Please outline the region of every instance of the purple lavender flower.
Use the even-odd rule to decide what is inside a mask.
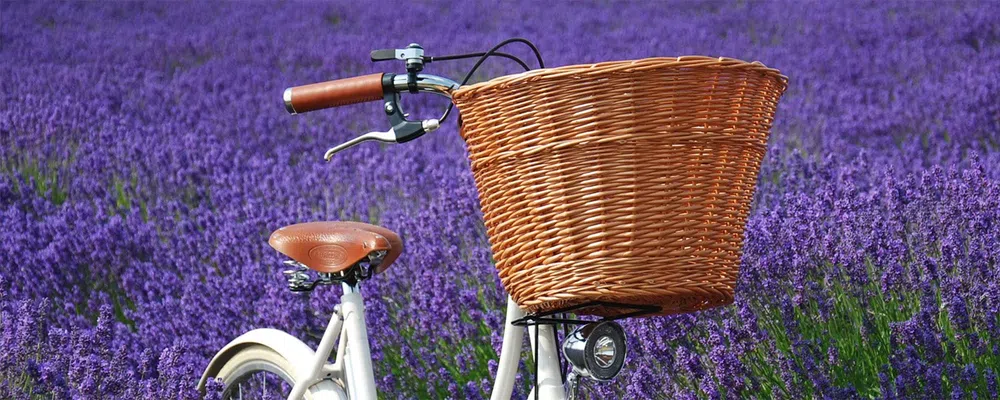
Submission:
[[[378,387],[387,398],[484,396],[495,368],[506,295],[499,284],[463,144],[453,124],[404,146],[361,146],[326,163],[317,161],[321,151],[363,131],[386,128],[382,115],[363,105],[289,118],[275,95],[286,86],[389,69],[365,60],[370,49],[419,41],[436,55],[481,50],[511,35],[536,41],[551,66],[693,53],[761,60],[792,78],[772,130],[747,225],[735,306],[685,315],[624,321],[629,337],[629,366],[617,382],[594,390],[602,398],[802,398],[998,396],[993,361],[1000,345],[1000,273],[1000,40],[1000,6],[983,1],[928,8],[906,3],[831,3],[789,7],[784,3],[554,3],[538,8],[526,1],[488,12],[480,5],[410,6],[393,21],[415,37],[386,39],[379,12],[391,5],[318,4],[0,3],[0,210],[0,348],[0,398],[195,398],[194,385],[212,353],[245,330],[278,327],[314,345],[338,297],[337,289],[293,295],[281,283],[280,257],[264,243],[270,231],[288,223],[346,218],[377,223],[400,232],[408,248],[393,268],[365,285]],[[410,95],[405,106],[414,114],[437,114],[440,100]],[[468,64],[432,63],[432,73],[460,77]],[[517,71],[512,65],[490,61],[484,71],[490,77]],[[528,381],[523,364],[514,397],[526,396]]]

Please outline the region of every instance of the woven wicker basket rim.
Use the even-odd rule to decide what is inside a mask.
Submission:
[[[782,92],[787,87],[788,77],[781,74],[779,70],[769,67],[758,61],[749,62],[733,58],[700,56],[691,56],[667,57],[657,57],[629,60],[600,62],[591,64],[581,64],[531,70],[516,74],[501,76],[487,81],[461,87],[453,95],[457,97],[466,96],[478,91],[496,89],[514,84],[561,77],[585,75],[591,77],[619,72],[632,72],[651,69],[674,68],[715,68],[755,70],[767,76],[771,76],[780,82]]]

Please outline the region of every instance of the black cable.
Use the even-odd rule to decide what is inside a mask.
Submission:
[[[544,62],[536,46],[528,40],[521,38],[512,38],[506,40],[495,46],[484,54],[467,74],[461,83],[463,85],[467,83],[474,73],[488,57],[495,54],[498,49],[508,44],[518,42],[526,44],[533,52],[536,57],[539,64],[539,68],[544,68]]]
[[[465,53],[467,54],[462,54],[442,56],[428,57],[427,62],[456,60],[477,57],[481,57],[487,53]],[[515,61],[520,66],[526,70],[530,70],[530,68],[522,59],[507,53],[497,52],[492,55],[509,59]]]
[[[496,55],[497,50],[508,44],[518,42],[527,45],[532,51],[536,57],[540,68],[544,68],[544,62],[536,46],[528,40],[521,38],[510,38],[498,44],[483,54],[461,82],[460,85],[465,85],[471,78],[475,72],[483,63],[490,56]],[[439,120],[440,124],[444,122],[450,114],[455,104],[451,102],[445,112]]]

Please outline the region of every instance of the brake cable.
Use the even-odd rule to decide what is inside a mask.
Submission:
[[[512,60],[527,71],[532,70],[522,59],[508,53],[497,51],[510,43],[523,43],[530,48],[537,60],[539,69],[545,67],[543,59],[537,47],[527,39],[519,38],[511,38],[501,42],[486,52],[468,53],[432,57],[423,55],[423,47],[414,43],[403,49],[391,49],[375,50],[371,52],[371,60],[375,62],[393,60],[405,60],[409,85],[411,93],[416,93],[416,76],[423,68],[423,64],[438,61],[447,61],[479,57],[477,61],[465,76],[460,85],[466,85],[479,67],[490,57],[499,57]],[[449,103],[443,115],[438,119],[439,123],[444,123],[454,107],[454,103]]]
[[[510,38],[496,45],[488,51],[482,54],[474,66],[468,72],[460,84],[463,86],[469,81],[477,69],[482,65],[485,60],[491,56],[497,55],[497,50],[509,44],[517,42],[527,45],[533,52],[538,62],[539,68],[545,68],[544,62],[540,53],[536,46],[527,39],[519,38]],[[455,104],[451,102],[439,120],[442,124],[450,114]],[[518,59],[520,65],[526,69],[526,71],[530,70],[524,62]]]

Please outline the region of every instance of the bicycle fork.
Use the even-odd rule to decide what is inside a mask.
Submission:
[[[539,399],[554,400],[566,400],[566,392],[562,382],[561,370],[553,325],[535,325],[528,328],[533,352],[539,357],[536,361],[538,378],[538,386],[532,389],[527,399],[534,399],[537,390]],[[502,347],[493,389],[490,400],[506,400],[511,398],[518,369],[525,328],[511,324],[525,316],[524,311],[508,296],[506,317]]]

